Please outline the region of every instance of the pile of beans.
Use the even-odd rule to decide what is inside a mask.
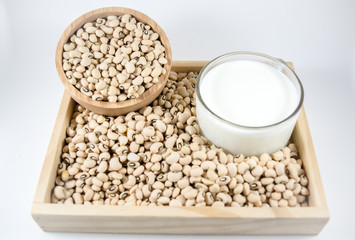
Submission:
[[[96,21],[87,23],[74,34],[64,46],[63,53],[63,69],[70,83],[87,96],[99,101],[117,102],[135,98],[142,94],[156,83],[161,74],[165,74],[166,70],[163,68],[167,61],[165,57],[165,48],[162,44],[159,38],[159,34],[153,31],[150,26],[136,20],[133,16],[127,14],[122,16],[109,16],[106,18],[98,18]]]
[[[243,207],[289,207],[307,206],[308,180],[302,167],[302,161],[299,157],[295,144],[291,143],[286,147],[272,154],[262,154],[259,158],[254,156],[247,157],[243,155],[234,156],[211,144],[203,136],[199,135],[199,128],[195,114],[195,88],[197,72],[181,73],[171,72],[166,86],[160,96],[151,105],[119,117],[108,117],[91,112],[79,105],[77,105],[68,129],[52,196],[52,203],[77,204],[100,204],[150,206],[162,205],[177,206],[209,206],[218,207],[222,206]]]

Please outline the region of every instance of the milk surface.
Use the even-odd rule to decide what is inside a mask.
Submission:
[[[291,82],[283,73],[272,67],[266,64],[259,62],[247,60],[235,60],[218,65],[210,70],[204,77],[203,81],[201,81],[200,91],[202,99],[210,110],[222,118],[230,122],[240,125],[253,127],[257,127],[271,125],[279,122],[290,116],[297,106],[298,102],[297,92]]]

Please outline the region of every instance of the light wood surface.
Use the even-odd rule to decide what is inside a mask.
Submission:
[[[324,192],[319,170],[304,108],[303,107],[292,136],[299,149],[300,155],[304,162],[304,166],[309,180],[309,188],[310,192],[309,207],[292,208],[288,207],[278,208],[241,208],[225,207],[221,208],[207,207],[140,207],[61,205],[50,203],[50,196],[56,174],[56,169],[60,160],[60,154],[65,135],[65,130],[69,123],[75,103],[65,91],[57,119],[39,180],[32,207],[32,217],[44,231],[125,233],[174,234],[299,234],[318,234],[329,220],[329,213]],[[198,71],[208,62],[204,61],[188,62],[184,61],[173,62],[172,71]]]
[[[167,81],[170,71],[172,59],[171,45],[163,29],[152,19],[146,15],[133,9],[118,7],[107,7],[94,10],[84,14],[72,22],[64,31],[58,43],[56,51],[55,60],[57,71],[64,86],[74,100],[83,106],[94,112],[111,116],[121,115],[136,110],[149,104],[161,93]],[[74,33],[87,22],[93,21],[100,17],[106,17],[110,15],[114,15],[119,16],[125,14],[130,14],[140,21],[151,26],[152,29],[159,34],[161,42],[165,48],[165,56],[168,62],[164,66],[166,72],[159,77],[159,81],[137,98],[115,103],[94,100],[82,93],[71,84],[64,73],[62,61],[63,47],[70,37]]]

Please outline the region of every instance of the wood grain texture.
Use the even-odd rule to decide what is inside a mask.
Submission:
[[[131,207],[109,206],[92,206],[72,205],[68,206],[53,204],[33,204],[34,219],[44,231],[88,232],[123,233],[171,234],[224,234],[315,234],[319,233],[327,221],[327,212],[323,209],[310,207],[306,208],[240,208],[224,207],[220,208],[210,207]]]
[[[172,62],[172,54],[170,42],[162,28],[152,19],[146,15],[133,9],[118,7],[107,7],[94,10],[84,14],[72,22],[64,31],[58,43],[55,56],[55,61],[58,74],[65,88],[74,100],[83,106],[94,112],[111,116],[121,115],[136,110],[149,104],[161,93],[167,81],[169,75]],[[124,14],[130,14],[140,21],[151,26],[152,29],[159,34],[161,42],[165,48],[165,55],[167,62],[164,66],[166,72],[159,77],[159,81],[137,98],[121,102],[114,103],[102,101],[96,101],[82,93],[71,84],[67,78],[63,69],[62,57],[63,53],[63,47],[70,37],[72,35],[81,27],[86,23],[93,21],[100,17],[106,17],[112,15],[120,16]]]
[[[133,233],[164,234],[290,234],[318,234],[329,220],[329,214],[316,157],[304,109],[302,109],[294,130],[292,137],[299,149],[300,155],[304,162],[304,167],[309,179],[310,196],[309,201],[310,207],[292,208],[288,207],[276,208],[241,208],[225,207],[221,208],[211,207],[170,207],[164,206],[158,207],[98,206],[66,205],[50,204],[50,197],[54,182],[57,166],[60,160],[60,154],[65,136],[65,130],[69,123],[75,103],[65,91],[53,133],[39,180],[32,207],[32,217],[44,231],[69,232]],[[172,71],[198,71],[208,62],[204,61],[187,62],[183,61],[178,61],[173,63]]]
[[[69,125],[73,112],[75,104],[73,100],[70,95],[64,92],[61,104],[58,113],[50,141],[48,147],[44,162],[42,168],[37,187],[36,193],[34,198],[34,202],[49,203],[50,201],[51,193],[54,186],[57,168],[60,161],[60,157],[62,153],[62,149],[64,144],[64,140],[66,136],[66,129]]]

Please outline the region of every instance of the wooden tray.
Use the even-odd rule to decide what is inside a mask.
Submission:
[[[133,233],[164,234],[318,234],[329,220],[329,213],[314,149],[304,108],[302,109],[292,136],[293,140],[298,147],[301,158],[304,162],[304,167],[309,180],[309,207],[292,208],[288,207],[278,208],[242,208],[224,207],[220,208],[210,207],[186,207],[150,206],[146,207],[138,206],[106,206],[62,205],[50,203],[51,195],[55,180],[57,167],[60,161],[60,157],[66,134],[66,128],[69,124],[76,102],[65,91],[63,97],[45,159],[32,206],[32,217],[44,231],[69,232]],[[199,71],[208,62],[196,61],[178,61],[173,63],[172,71],[182,72]]]

